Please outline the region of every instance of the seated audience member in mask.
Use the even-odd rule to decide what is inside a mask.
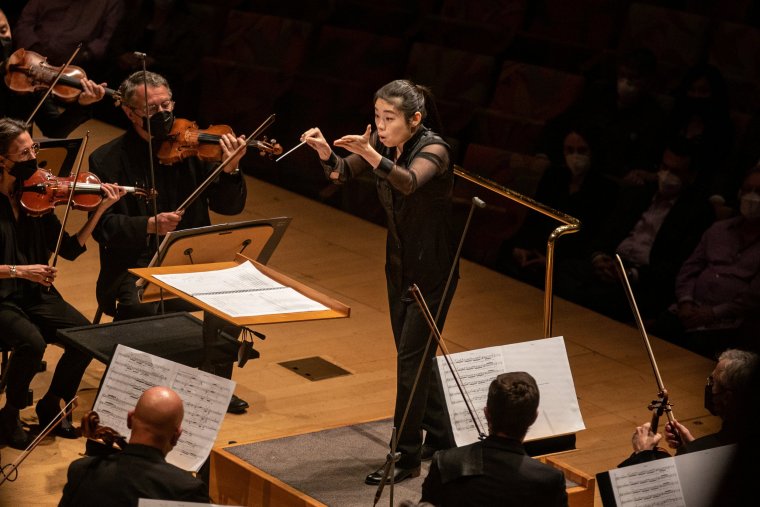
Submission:
[[[683,262],[693,250],[702,234],[713,220],[713,211],[705,196],[694,187],[689,145],[676,140],[663,152],[657,184],[628,187],[621,191],[616,205],[591,243],[591,255],[585,259],[568,261],[558,264],[555,279],[558,294],[611,317],[621,320],[631,320],[630,309],[618,276],[614,255],[619,253],[628,272],[629,281],[636,292],[640,310],[644,317],[656,318],[673,300],[673,286],[678,271]]]
[[[716,222],[705,233],[694,251],[681,267],[676,283],[676,303],[658,320],[657,333],[688,348],[712,357],[721,350],[738,344],[749,347],[756,346],[756,315],[760,309],[760,167],[754,167],[747,174],[739,191],[740,212],[738,216]],[[746,344],[740,340],[749,338]]]

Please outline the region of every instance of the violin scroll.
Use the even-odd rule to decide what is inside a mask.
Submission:
[[[99,415],[94,411],[89,411],[82,417],[81,426],[82,436],[86,437],[89,441],[94,441],[112,452],[121,451],[126,447],[127,443],[126,438],[110,427],[101,425]],[[88,445],[88,455],[91,449]],[[101,450],[97,452],[102,452],[102,448]]]

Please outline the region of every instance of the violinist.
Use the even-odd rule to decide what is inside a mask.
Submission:
[[[183,402],[177,393],[167,387],[158,386],[148,389],[141,395],[135,407],[128,415],[127,424],[131,431],[129,442],[124,450],[105,456],[85,457],[72,462],[68,469],[67,480],[59,506],[63,507],[74,506],[80,507],[109,505],[130,507],[138,504],[139,498],[208,503],[207,485],[180,468],[166,462],[165,457],[177,443],[182,432]]]
[[[101,100],[105,95],[105,83],[100,84],[88,79],[81,79],[82,91],[74,102],[62,106],[51,97],[46,99],[37,113],[34,120],[44,135],[51,138],[65,138],[78,126],[91,118],[91,105]],[[9,89],[5,82],[6,63],[12,52],[13,43],[11,38],[12,32],[5,15],[0,9],[0,43],[2,43],[2,63],[0,69],[0,117],[11,117],[26,120],[33,111],[41,97],[39,93],[20,94]]]
[[[152,205],[129,195],[107,211],[94,231],[94,236],[100,247],[100,271],[97,283],[97,300],[102,311],[118,320],[156,315],[159,303],[140,303],[135,277],[127,269],[147,266],[156,250],[154,235],[165,236],[168,232],[211,225],[209,210],[225,215],[239,214],[244,208],[247,190],[237,164],[245,152],[245,146],[227,164],[214,182],[180,214],[176,212],[185,199],[192,194],[215,168],[216,164],[191,157],[170,165],[162,165],[156,156],[161,142],[169,133],[174,123],[172,92],[166,79],[159,74],[135,72],[120,85],[119,91],[123,101],[121,108],[132,126],[123,135],[95,150],[89,158],[89,169],[105,182],[126,182],[151,189],[150,161],[148,157],[148,121],[153,138],[153,163],[158,216],[153,216]],[[234,150],[245,143],[245,138],[224,133],[219,139],[222,157],[225,161]],[[164,302],[164,311],[195,311],[180,299],[171,299]],[[233,413],[243,412],[248,405],[234,395],[229,410]],[[147,117],[146,112],[145,79],[147,82]]]
[[[29,216],[20,204],[18,190],[26,179],[37,171],[36,156],[38,145],[33,142],[23,122],[5,118],[0,121],[0,237],[0,343],[13,349],[7,373],[7,397],[5,405],[0,411],[0,439],[13,448],[24,449],[29,441],[29,435],[23,430],[18,412],[25,407],[28,389],[43,356],[47,342],[55,341],[57,329],[87,325],[89,321],[62,298],[53,286],[57,273],[56,268],[48,265],[50,254],[55,249],[61,225],[53,212],[37,218]],[[67,401],[73,398],[89,361],[87,356],[73,348],[68,347],[57,364],[49,390],[37,404],[36,410],[42,428],[57,415],[62,399]],[[66,259],[73,260],[86,250],[85,244],[104,211],[119,199],[121,191],[112,185],[102,185],[105,195],[100,204],[76,235],[64,234],[59,253]],[[65,419],[63,423],[54,433],[66,438],[76,438],[77,433]]]
[[[714,369],[708,378],[705,387],[704,405],[710,414],[721,418],[722,424],[719,432],[696,438],[692,435],[688,428],[678,421],[674,421],[679,437],[678,439],[669,422],[665,427],[665,441],[669,447],[676,450],[676,455],[704,450],[737,442],[740,437],[748,431],[754,431],[755,421],[746,417],[745,409],[758,394],[752,390],[753,376],[760,365],[760,359],[756,353],[737,349],[729,349],[722,352]],[[662,434],[652,432],[649,422],[635,428],[632,438],[633,454],[618,466],[622,467],[668,457],[668,453],[658,447],[663,438]]]

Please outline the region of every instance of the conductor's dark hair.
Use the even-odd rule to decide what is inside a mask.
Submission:
[[[535,379],[529,374],[525,372],[511,372],[499,375],[490,385],[488,393],[487,404],[492,435],[499,433],[521,441],[525,436],[529,428],[536,421],[540,395]]]
[[[19,120],[8,118],[2,118],[0,121],[0,153],[4,155],[7,154],[11,145],[22,133],[27,131],[25,123]]]
[[[442,135],[442,126],[438,112],[432,92],[427,86],[415,84],[409,80],[393,80],[379,89],[374,96],[373,103],[380,99],[395,105],[404,116],[408,124],[415,113],[419,111],[422,117],[422,123],[437,133]]]

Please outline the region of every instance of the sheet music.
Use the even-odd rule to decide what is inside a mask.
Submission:
[[[234,390],[235,382],[140,351],[118,344],[92,409],[99,414],[102,425],[109,426],[128,439],[131,432],[127,426],[127,415],[136,405],[139,398],[146,389],[161,385],[170,387],[182,398],[184,406],[183,432],[176,446],[166,457],[168,462],[189,471],[198,471],[210,453],[216,438]]]
[[[657,460],[608,471],[616,505],[622,507],[670,506],[675,507],[707,507],[714,504],[715,494],[718,492],[723,474],[727,471],[736,450],[735,444],[689,453],[674,457]]]
[[[585,428],[580,411],[562,336],[545,339],[473,350],[449,355],[474,406],[475,413],[480,419],[481,428],[485,431],[485,418],[483,414],[489,385],[499,374],[512,371],[524,371],[535,377],[540,393],[539,416],[526,435],[526,441],[576,432]],[[443,356],[437,356],[438,366],[441,376],[446,404],[451,418],[453,434],[458,447],[478,441],[477,432],[450,370]]]
[[[293,289],[278,283],[265,275],[248,261],[231,268],[202,272],[155,275],[156,278],[233,317],[251,316],[328,310],[329,308],[305,296]]]

